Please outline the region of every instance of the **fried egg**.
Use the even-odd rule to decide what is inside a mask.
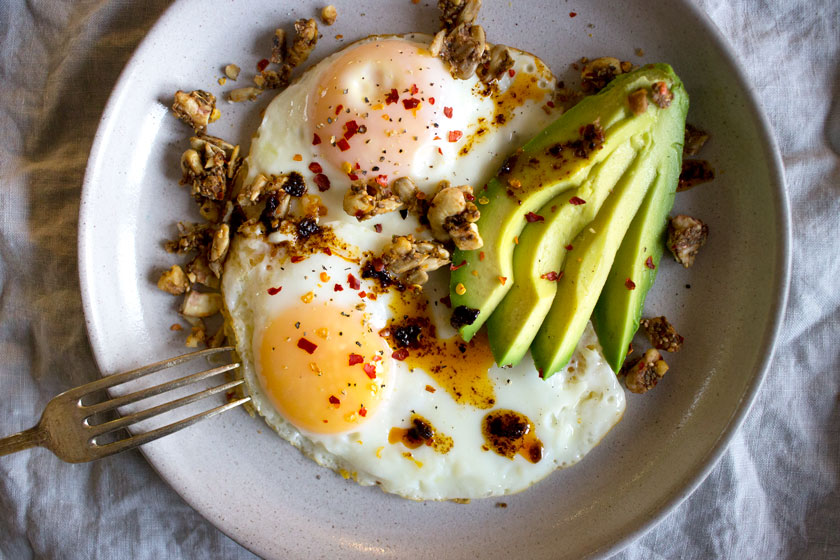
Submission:
[[[221,282],[228,329],[242,362],[241,372],[255,409],[278,434],[320,464],[364,485],[378,485],[385,491],[413,499],[456,499],[490,497],[521,491],[557,469],[577,463],[620,420],[625,405],[623,392],[603,356],[590,326],[567,369],[545,381],[529,362],[510,369],[496,367],[483,333],[465,344],[448,324],[448,269],[435,270],[422,290],[385,288],[366,269],[397,233],[430,237],[416,218],[393,211],[362,222],[344,212],[341,202],[351,180],[365,176],[411,177],[422,191],[432,193],[441,180],[478,187],[492,175],[509,152],[539,131],[550,119],[554,77],[537,57],[514,50],[515,67],[491,88],[474,79],[454,80],[443,63],[428,52],[429,36],[411,35],[400,37],[372,37],[322,60],[269,104],[247,160],[248,175],[299,173],[306,178],[308,203],[321,207],[317,232],[306,236],[264,231],[260,223],[240,230],[232,239]]]

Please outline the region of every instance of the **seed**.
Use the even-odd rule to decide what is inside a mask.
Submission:
[[[462,283],[458,283],[455,288],[455,290],[456,294],[461,295],[465,294],[466,290],[466,288]]]

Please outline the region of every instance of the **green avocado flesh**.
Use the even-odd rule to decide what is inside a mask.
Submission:
[[[582,229],[592,221],[618,180],[637,156],[640,139],[635,137],[615,150],[609,158],[596,165],[581,186],[574,191],[552,199],[538,213],[546,221],[530,223],[525,227],[513,257],[513,268],[516,280],[510,290],[487,321],[490,345],[496,362],[501,366],[518,364],[526,353],[550,307],[556,293],[557,283],[546,278],[547,274],[561,270],[569,246]],[[569,200],[573,195],[587,202],[581,205],[570,204]]]
[[[658,165],[656,178],[624,237],[593,313],[594,325],[606,359],[614,372],[618,373],[628,352],[628,347],[639,326],[646,296],[654,282],[666,241],[668,216],[673,206],[676,188],[681,168],[683,135],[670,149],[664,152]],[[687,109],[687,97],[683,95],[680,99],[684,102],[678,107],[674,102],[669,109],[684,115]],[[627,278],[636,285],[634,290],[627,289]]]
[[[450,297],[456,317],[460,307],[477,313],[474,322],[458,328],[462,338],[468,342],[487,320],[515,283],[514,250],[527,223],[528,213],[538,213],[550,201],[565,191],[582,188],[596,166],[608,159],[620,148],[664,119],[653,103],[644,114],[636,115],[629,108],[628,95],[641,88],[649,90],[654,82],[664,81],[670,84],[677,79],[667,65],[650,65],[636,71],[618,76],[599,94],[585,98],[550,125],[511,157],[497,176],[475,195],[482,215],[476,224],[485,244],[481,249],[469,251],[456,250],[452,257],[453,269],[450,282]],[[594,149],[580,149],[587,125],[597,125],[603,132],[603,142]],[[562,203],[569,206],[573,193]],[[572,232],[577,226],[562,226]],[[541,257],[538,251],[533,251],[535,257]]]
[[[622,176],[594,219],[572,242],[574,248],[566,256],[564,275],[557,282],[557,290],[549,310],[531,346],[531,352],[535,365],[547,379],[568,363],[612,271],[615,278],[608,287],[610,301],[604,303],[602,324],[611,325],[599,333],[599,341],[609,340],[610,348],[618,348],[638,315],[649,285],[633,269],[639,251],[647,251],[640,265],[652,254],[654,243],[661,235],[661,225],[670,210],[677,181],[688,99],[680,81],[666,64],[636,71],[651,75],[650,83],[664,81],[674,96],[670,107],[661,109],[651,102],[646,112],[657,115],[651,127],[636,133],[648,135],[649,142],[646,149],[639,151],[630,167]],[[631,290],[627,278],[638,277],[640,285]],[[626,243],[626,251],[617,256],[629,230],[631,240]],[[626,298],[622,292],[640,292]]]

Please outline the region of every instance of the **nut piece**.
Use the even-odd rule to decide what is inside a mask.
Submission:
[[[429,202],[423,192],[418,189],[412,179],[408,177],[400,177],[392,182],[391,187],[392,191],[400,198],[404,204],[404,208],[410,212],[424,219],[429,209]]]
[[[642,319],[641,324],[652,345],[657,349],[669,352],[676,352],[680,350],[684,339],[663,315],[659,317]]]
[[[474,22],[481,7],[481,0],[438,0],[438,7],[441,13],[440,19],[442,24],[445,29],[450,30],[463,23],[470,24]]]
[[[180,184],[190,184],[192,188],[191,192],[194,196],[207,198],[216,201],[224,200],[228,188],[241,163],[238,146],[234,146],[218,138],[207,135],[202,135],[190,139],[192,147],[184,152],[181,159],[181,166],[183,174]]]
[[[450,31],[442,30],[436,35],[430,47],[431,55],[439,57],[450,65],[450,71],[455,78],[462,79],[467,79],[474,75],[478,65],[484,61],[485,52],[487,48],[484,29],[479,25],[471,25],[463,22]]]
[[[321,18],[324,23],[329,26],[334,24],[337,18],[337,11],[334,5],[328,5],[321,10]]]
[[[230,102],[242,102],[250,100],[251,101],[255,100],[263,91],[261,88],[247,86],[249,87],[238,88],[231,91],[228,98]]]
[[[449,253],[440,242],[432,241],[416,241],[412,235],[405,236],[393,236],[390,244],[386,246],[381,257],[386,271],[408,285],[423,285],[428,279],[427,272],[435,270],[449,263],[450,259]]]
[[[195,90],[187,93],[180,90],[175,93],[172,108],[173,113],[184,122],[189,125],[197,132],[205,131],[215,108],[216,99],[214,95],[208,92],[201,90]]]
[[[344,197],[343,206],[346,213],[357,218],[359,222],[377,215],[403,208],[403,201],[387,187],[382,186],[374,179],[370,179],[366,184],[360,181],[353,181]]]
[[[177,265],[173,265],[170,269],[162,273],[157,283],[158,288],[173,295],[180,295],[186,292],[189,287],[190,282],[183,269]]]
[[[219,312],[222,306],[222,298],[221,294],[215,293],[207,293],[194,291],[190,291],[185,297],[181,306],[180,313],[188,317],[197,317],[202,318],[211,316]]]
[[[628,97],[628,100],[631,111],[636,115],[640,115],[646,112],[648,107],[648,103],[647,92],[643,87],[631,93]]]
[[[296,67],[303,63],[308,57],[311,51],[315,48],[318,37],[318,31],[317,22],[313,19],[301,19],[296,21],[294,25],[296,34],[291,47],[286,56],[284,62],[292,68]]]
[[[618,75],[623,73],[622,64],[617,58],[611,57],[600,57],[586,63],[581,72],[581,86],[584,92],[591,94],[596,93],[602,89]]]
[[[677,188],[677,192],[688,190],[700,184],[714,180],[715,173],[711,165],[707,160],[693,159],[683,159],[682,166]]]
[[[218,289],[220,284],[219,279],[211,269],[208,262],[207,258],[204,253],[199,253],[192,261],[186,265],[186,269],[187,275],[191,283],[199,283],[213,289]]]
[[[240,67],[235,64],[227,64],[224,69],[225,75],[230,79],[236,81],[240,72]]]
[[[686,268],[692,266],[699,249],[705,244],[709,231],[708,226],[698,219],[685,215],[677,215],[670,220],[668,228],[668,239],[667,244],[676,261]]]
[[[691,156],[696,155],[709,139],[709,134],[687,123],[685,126],[685,138],[683,150],[684,155],[688,155]]]
[[[625,384],[630,391],[639,394],[645,393],[657,385],[659,381],[669,369],[658,350],[654,349],[647,350],[642,358],[637,362],[627,371],[625,379]]]
[[[215,232],[209,255],[209,259],[210,263],[223,262],[228,250],[230,238],[230,227],[226,224],[222,224]]]
[[[490,83],[500,78],[513,67],[515,62],[507,46],[496,44],[490,50],[485,52],[482,63],[477,67],[477,74],[483,83]]]
[[[428,218],[434,237],[440,241],[445,241],[451,238],[460,250],[471,250],[481,248],[483,243],[475,223],[480,216],[480,212],[474,203],[472,187],[468,185],[450,187],[447,182],[441,182],[441,189],[434,197],[428,211]]]
[[[180,222],[178,224],[179,236],[177,240],[172,241],[168,241],[165,245],[166,250],[171,253],[186,253],[191,251],[204,249],[212,241],[212,230],[208,224],[191,224]]]

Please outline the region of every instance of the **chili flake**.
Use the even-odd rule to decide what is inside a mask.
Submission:
[[[393,358],[399,361],[403,361],[404,360],[408,357],[409,353],[407,349],[405,348],[402,348],[398,349],[392,353],[392,358]]]
[[[350,288],[354,290],[358,290],[359,289],[361,285],[359,280],[352,274],[348,274],[347,281]]]
[[[376,224],[374,225],[374,229],[377,233],[381,233],[382,231],[382,225],[380,224]]]
[[[452,107],[444,107],[444,115],[448,118],[452,118],[453,112],[453,111]]]
[[[562,271],[558,272],[554,271],[550,271],[550,272],[542,274],[539,278],[550,281],[556,281],[563,277],[564,272]]]
[[[302,161],[303,157],[301,154],[296,154],[293,156],[293,160],[296,161]]]
[[[568,201],[573,205],[582,205],[586,203],[586,201],[576,196],[574,196]]]
[[[318,173],[322,173],[323,170],[321,165],[316,162],[311,162],[308,167],[311,172],[318,174]]]
[[[412,84],[410,88],[410,93],[411,95],[415,95],[419,91],[416,85],[417,84]]]
[[[528,212],[525,216],[527,222],[530,223],[538,222],[542,222],[544,221],[544,217],[533,212]]]
[[[349,140],[353,136],[358,132],[358,126],[355,120],[349,120],[345,125],[344,138]]]
[[[321,143],[322,141],[320,137],[317,133],[314,133],[313,136],[313,140],[312,145],[317,145]]]
[[[485,255],[485,254],[482,250],[479,254],[479,259],[480,261],[484,261],[486,256]]]
[[[363,404],[362,406],[361,404],[359,411],[359,415],[363,417],[366,417],[367,413],[367,411]]]
[[[270,60],[266,59],[262,59],[257,63],[256,67],[258,72],[263,72],[268,65]]]
[[[564,247],[567,251],[570,251],[574,248],[572,244],[569,244]]]
[[[454,131],[449,131],[448,136],[448,141],[451,142],[457,142],[463,135],[463,134],[460,130],[456,130]]]
[[[278,287],[270,287],[267,291],[268,294],[273,296],[280,292],[282,290],[282,286]]]
[[[647,268],[652,270],[656,268],[651,255],[645,260],[645,265]]]
[[[323,282],[325,282],[329,281],[330,278],[328,274],[324,271],[322,271],[319,276],[320,280]]]
[[[513,70],[512,68],[508,70],[508,73],[510,77],[514,77],[516,73],[514,69]]]
[[[436,390],[433,386],[429,385],[426,385],[425,390],[428,392],[432,393],[436,392]]]
[[[430,105],[434,105],[435,103],[435,98],[433,97],[429,97],[428,102],[429,100]]]
[[[411,98],[407,99],[403,99],[402,102],[406,110],[416,109],[420,104],[420,100],[416,98]]]
[[[462,284],[464,283],[458,283],[455,288],[455,290],[456,294],[461,295],[465,294],[466,292],[466,287]]]
[[[450,271],[455,271],[462,267],[466,264],[466,260],[461,260],[463,261],[459,264],[458,265],[450,264]]]
[[[302,349],[308,353],[312,355],[317,348],[317,345],[313,343],[305,338],[301,337],[297,343],[297,347]]]
[[[355,353],[351,353],[350,352],[349,357],[348,365],[351,366],[364,362],[364,358],[360,355]]]
[[[376,181],[380,186],[387,187],[388,185],[388,179],[387,175],[377,175],[376,180]]]
[[[503,286],[506,284],[507,278],[508,277],[500,276],[498,278],[501,285]]]
[[[636,288],[636,284],[629,278],[627,278],[625,284],[628,290],[633,290]]]
[[[335,115],[339,115],[343,108],[343,106],[344,105],[340,104],[336,107],[335,111]]]
[[[350,148],[349,144],[345,138],[341,138],[336,144],[338,148],[342,151],[346,151]]]
[[[336,283],[334,286],[334,292],[339,292],[344,290],[344,289],[340,284]]]
[[[376,377],[376,373],[375,366],[372,364],[364,364],[363,369],[366,375],[371,379],[375,379]]]
[[[303,256],[295,255],[291,257],[291,261],[292,263],[296,263],[300,262],[304,260],[304,258]]]
[[[397,90],[398,89],[392,88],[389,94],[387,94],[385,99],[386,105],[391,105],[389,104],[396,103],[399,99],[399,94]]]
[[[319,173],[314,177],[314,181],[320,192],[324,192],[330,189],[331,184],[329,179],[324,173]]]
[[[332,395],[328,399],[330,404],[332,404],[337,409],[340,405],[340,401],[336,396]]]
[[[446,306],[446,307],[451,308],[451,296],[447,295],[443,297],[438,300]]]

